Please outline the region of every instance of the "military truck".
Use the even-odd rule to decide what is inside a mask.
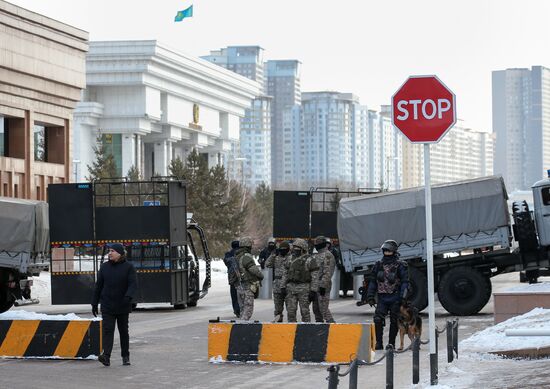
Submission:
[[[127,253],[127,258],[136,268],[138,280],[138,295],[135,303],[170,303],[178,310],[197,305],[198,300],[206,295],[210,286],[210,256],[204,231],[186,212],[187,195],[185,182],[165,177],[160,177],[149,181],[132,182],[125,179],[101,180],[89,183],[53,184],[48,187],[51,246],[51,290],[52,304],[90,304],[97,274],[102,262],[106,260],[108,245],[115,242],[123,244]],[[202,258],[205,262],[205,277],[201,288],[199,262]]]
[[[32,281],[29,277],[36,275],[43,269],[48,268],[49,237],[48,214],[48,204],[42,201],[25,200],[12,198],[0,197],[0,313],[7,311],[14,305],[20,305],[39,302],[31,297],[31,291]]]
[[[511,219],[509,212],[506,191],[502,177],[495,176],[433,186],[432,194],[434,273],[435,290],[442,306],[449,312],[456,315],[471,315],[479,312],[489,301],[492,289],[491,278],[502,273],[525,271],[530,281],[536,281],[540,271],[549,269],[550,263],[550,179],[542,180],[533,185],[534,215],[530,211],[525,201],[513,203]],[[401,259],[408,262],[411,285],[410,296],[411,302],[422,311],[427,305],[427,296],[424,188],[414,188],[344,199],[339,204],[337,226],[344,267],[348,273],[368,274],[375,262],[382,257],[380,247],[386,238],[398,241]]]

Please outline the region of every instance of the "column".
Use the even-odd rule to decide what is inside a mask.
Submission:
[[[122,176],[126,176],[131,167],[136,164],[135,151],[134,134],[122,134],[121,139],[122,137],[122,165],[121,170]]]
[[[166,176],[167,174],[167,163],[166,165],[167,157],[167,143],[164,139],[163,141],[156,141],[154,144],[154,170],[151,175],[155,175]]]

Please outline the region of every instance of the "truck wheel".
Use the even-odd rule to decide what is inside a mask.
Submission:
[[[13,298],[11,298],[11,295],[4,289],[0,289],[0,313],[2,313],[8,310],[13,306],[14,302]]]
[[[474,269],[466,267],[457,267],[446,272],[442,277],[438,287],[438,295],[441,305],[450,313],[454,315],[465,316],[476,314],[486,305],[489,300],[491,295],[492,287],[490,279]]]
[[[409,294],[408,299],[412,305],[416,307],[420,311],[424,310],[428,306],[427,289],[427,280],[426,276],[423,272],[418,269],[413,267],[409,267]]]

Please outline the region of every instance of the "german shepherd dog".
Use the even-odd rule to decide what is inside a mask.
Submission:
[[[398,350],[402,350],[404,346],[404,337],[406,333],[412,343],[415,337],[420,337],[422,333],[422,320],[420,316],[417,308],[412,305],[407,301],[403,301],[400,307],[400,312],[398,320],[399,333],[400,337],[400,346]]]

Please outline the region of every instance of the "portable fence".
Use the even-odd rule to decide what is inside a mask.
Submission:
[[[428,341],[423,341],[419,338],[414,338],[410,345],[405,350],[395,350],[390,345],[381,357],[375,361],[370,362],[356,358],[345,364],[333,364],[328,368],[329,376],[327,377],[328,385],[328,389],[337,389],[339,384],[339,378],[344,377],[349,375],[349,389],[357,389],[358,379],[358,370],[359,366],[367,366],[374,365],[386,360],[386,389],[393,389],[394,385],[394,358],[396,354],[403,354],[412,350],[412,384],[418,384],[420,378],[419,369],[420,361],[419,352],[421,344],[428,344]],[[454,360],[455,356],[458,358],[458,318],[451,321],[447,321],[444,329],[440,330],[436,327],[436,354],[438,357],[438,339],[440,334],[446,332],[447,346],[447,360],[449,364]],[[431,384],[436,385],[438,380],[437,377],[437,365],[435,365],[435,374],[431,374]],[[341,373],[340,370],[341,366],[349,366],[347,370]]]

